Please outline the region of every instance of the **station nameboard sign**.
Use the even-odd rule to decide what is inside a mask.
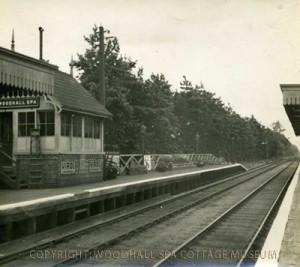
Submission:
[[[6,109],[23,108],[27,108],[25,107],[32,108],[38,108],[40,105],[40,98],[38,97],[27,97],[25,98],[18,98],[0,99],[0,109]]]

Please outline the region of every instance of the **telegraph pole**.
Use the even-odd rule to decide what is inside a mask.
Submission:
[[[105,106],[105,78],[104,59],[104,28],[101,26],[99,27],[100,35],[99,51],[100,55],[100,73],[99,86],[100,90],[98,98],[98,100],[101,104]]]
[[[234,139],[235,139],[233,135],[231,139],[232,141],[232,160],[234,164],[235,162],[235,148]]]
[[[198,154],[198,148],[200,136],[198,132],[197,132],[195,137],[196,143],[196,154]]]
[[[147,128],[143,123],[141,126],[142,141],[142,153],[144,156],[145,152],[145,136]]]

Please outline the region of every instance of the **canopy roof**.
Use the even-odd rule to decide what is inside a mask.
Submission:
[[[63,110],[68,110],[74,112],[85,113],[98,116],[105,117],[111,116],[111,113],[102,105],[98,102],[96,98],[89,93],[86,89],[82,87],[80,83],[70,75],[59,71],[58,67],[42,60],[38,60],[10,50],[0,47],[0,92],[1,90],[1,84],[15,88],[35,91],[52,97],[58,106]]]
[[[297,136],[300,135],[300,84],[282,84],[280,85],[283,95],[283,104],[286,112],[291,123],[295,133]]]

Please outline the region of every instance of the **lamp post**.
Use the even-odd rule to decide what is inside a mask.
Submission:
[[[235,162],[235,154],[234,143],[234,139],[236,139],[232,136],[231,140],[232,142],[232,161]]]
[[[200,136],[198,132],[197,132],[195,136],[196,144],[196,154],[198,154],[198,147]]]
[[[188,143],[187,145],[188,141],[188,134],[190,122],[188,122],[186,123],[185,134],[185,145],[186,153],[188,153],[187,149],[188,151]]]
[[[268,160],[269,155],[268,146],[268,142],[262,142],[261,144],[266,146],[266,159]]]
[[[147,127],[143,124],[141,126],[142,142],[142,153],[144,156],[145,152],[145,136]]]

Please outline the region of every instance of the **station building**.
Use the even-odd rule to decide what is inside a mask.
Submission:
[[[104,119],[111,115],[104,105],[99,103],[72,75],[61,72],[57,66],[50,64],[43,60],[35,59],[8,49],[0,47],[0,186],[18,189],[23,187],[34,188],[47,188],[99,181],[103,180],[104,142]]]

